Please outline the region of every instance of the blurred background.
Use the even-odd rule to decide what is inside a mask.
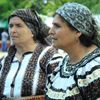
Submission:
[[[100,0],[0,0],[0,57],[1,57],[8,51],[3,51],[1,48],[2,41],[2,37],[1,33],[2,33],[4,29],[7,33],[8,31],[8,26],[7,19],[8,17],[12,12],[13,11],[20,8],[34,8],[39,14],[41,18],[42,16],[42,19],[47,25],[51,27],[52,25],[52,16],[57,8],[62,5],[66,2],[77,2],[85,5],[93,12],[94,16],[97,20],[98,25],[100,25],[100,9],[99,11],[100,5]],[[7,44],[7,48],[8,48],[10,44],[9,39],[9,38],[8,36]],[[9,34],[7,35],[9,36]]]

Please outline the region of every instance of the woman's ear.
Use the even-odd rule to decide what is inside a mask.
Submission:
[[[81,32],[77,31],[76,33],[77,37],[79,37],[83,34]]]
[[[75,34],[75,40],[78,44],[79,40],[79,36],[80,37],[82,33],[78,31],[76,31]]]

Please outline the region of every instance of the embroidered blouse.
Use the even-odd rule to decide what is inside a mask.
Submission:
[[[0,96],[3,95],[7,96],[8,97],[19,97],[24,96],[39,95],[43,95],[44,93],[45,82],[46,74],[45,75],[46,69],[46,65],[53,55],[55,54],[55,58],[56,60],[56,55],[57,51],[55,51],[55,49],[50,46],[46,47],[45,46],[45,50],[43,46],[43,45],[40,44],[34,51],[35,52],[29,52],[24,54],[22,60],[23,61],[18,61],[18,60],[15,55],[11,63],[11,66],[9,67],[6,66],[6,67],[3,66],[5,59],[3,59],[1,63],[2,65],[2,67],[0,73]],[[63,58],[62,57],[57,55],[57,59],[60,59],[58,60],[56,61],[53,67],[53,68],[57,66],[56,65],[60,62],[58,61]],[[31,65],[29,64],[32,63]],[[53,65],[53,62],[52,63]]]
[[[48,79],[46,87],[46,100],[99,100],[100,98],[100,48],[97,48],[91,53],[84,57],[81,61],[76,64],[69,64],[68,61],[68,56],[66,56],[52,74],[48,74]]]

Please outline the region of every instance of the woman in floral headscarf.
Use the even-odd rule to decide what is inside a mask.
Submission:
[[[49,28],[45,25],[35,11],[31,9],[18,9],[10,15],[8,20],[9,26],[9,31],[11,42],[11,46],[8,51],[8,55],[1,61],[2,65],[0,73],[0,96],[1,100],[3,97],[9,98],[9,100],[11,100],[11,97],[16,97],[17,100],[21,100],[18,97],[34,96],[32,97],[35,98],[36,95],[43,95],[44,93],[45,82],[46,74],[46,65],[53,55],[54,54],[55,58],[57,52],[53,47],[49,46],[48,45],[45,39],[48,35]],[[54,63],[52,62],[51,64],[52,70],[61,58],[57,53],[57,58],[58,60]],[[23,100],[28,100],[27,98],[23,98]],[[40,100],[43,99],[42,97],[38,99]],[[29,100],[32,98],[30,97],[29,97]],[[31,99],[34,100],[36,100],[35,99]]]
[[[48,78],[46,90],[46,100],[100,100],[100,37],[97,30],[97,26],[93,17],[90,11],[86,6],[76,3],[65,3],[63,6],[58,9],[57,10],[54,16],[53,25],[54,26],[50,29],[50,33],[52,37],[53,41],[53,46],[57,48],[63,49],[64,51],[68,53],[68,54],[54,71],[52,74],[48,74]]]

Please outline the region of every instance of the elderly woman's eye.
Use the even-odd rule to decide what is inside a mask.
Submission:
[[[10,23],[8,27],[11,28],[14,26],[11,24]]]
[[[54,25],[53,23],[54,27],[59,28],[61,26],[59,25],[55,23]]]

